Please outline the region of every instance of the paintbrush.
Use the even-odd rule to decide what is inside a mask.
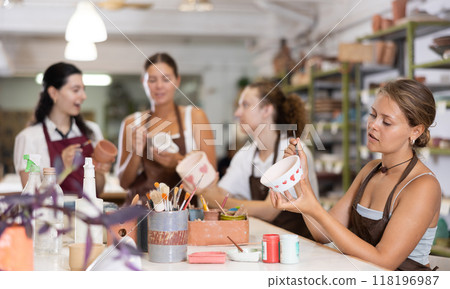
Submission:
[[[137,204],[139,200],[139,196],[137,193],[132,200],[131,202],[131,206],[133,206],[137,205]]]
[[[227,237],[237,248],[240,252],[243,252],[243,249],[236,243],[228,236]]]
[[[214,200],[218,206],[222,213],[222,214],[227,215],[226,211],[223,209],[217,201],[218,200]]]
[[[92,141],[90,140],[88,140],[86,141],[80,145],[81,148],[88,145],[92,143]]]
[[[183,208],[187,200],[189,199],[190,195],[187,191],[185,194],[185,196],[184,200],[180,207],[183,211]]]
[[[179,201],[179,200],[182,194],[182,191],[184,186],[182,183],[179,188],[180,188],[178,194],[178,196],[176,202],[178,205]]]
[[[160,212],[164,210],[164,206],[161,194],[157,191],[156,190],[152,190],[150,193],[151,198],[152,202],[153,200],[154,206],[155,211]]]
[[[198,187],[202,180],[204,176],[204,175],[203,173],[199,180],[195,186],[194,190],[188,200],[184,208],[183,209],[183,210],[186,209],[187,206],[190,202],[196,191],[197,191]]]
[[[203,206],[203,210],[205,211],[209,211],[209,209],[205,200],[203,196],[204,195],[200,195],[200,199]]]
[[[177,196],[179,189],[178,187],[175,187],[173,193],[173,197],[172,201],[174,209],[175,207],[176,209],[178,204],[177,201]]]
[[[228,199],[229,195],[229,194],[228,192],[224,199],[221,205],[222,208],[224,208]]]

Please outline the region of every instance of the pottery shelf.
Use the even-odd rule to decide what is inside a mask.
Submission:
[[[414,70],[417,68],[434,68],[432,67],[417,67],[414,61],[414,54],[415,46],[414,41],[415,39],[450,27],[450,21],[426,21],[422,22],[408,21],[385,30],[379,31],[373,34],[364,36],[356,39],[360,42],[365,41],[387,40],[394,41],[398,48],[398,60],[395,67],[400,71],[400,75],[406,75],[410,78],[414,78]],[[439,61],[432,64],[426,64],[431,65],[442,64],[446,61]],[[406,72],[404,68],[405,67],[404,58],[406,58]],[[407,51],[405,56],[402,51]]]
[[[426,63],[413,65],[413,68],[416,69],[426,68],[427,69],[450,69],[450,59],[443,59],[445,60],[440,60]]]
[[[450,156],[450,148],[443,149],[441,148],[428,148],[431,154],[434,155],[446,155]]]
[[[405,23],[391,27],[387,29],[376,32],[376,33],[357,38],[358,41],[369,40],[405,40],[408,36],[408,29],[414,29],[413,37],[419,37],[433,33],[449,27],[450,27],[450,21],[429,21],[421,22],[409,21]]]

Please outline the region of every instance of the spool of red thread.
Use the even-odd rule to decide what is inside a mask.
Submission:
[[[262,244],[262,258],[263,262],[268,263],[279,263],[279,244],[280,238],[278,234],[265,234],[263,235]]]

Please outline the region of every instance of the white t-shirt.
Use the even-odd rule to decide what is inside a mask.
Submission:
[[[16,172],[17,173],[26,169],[26,161],[22,159],[24,154],[39,154],[41,157],[40,169],[51,166],[47,143],[44,135],[42,122],[24,129],[15,137],[14,154],[14,164]],[[44,120],[51,141],[55,141],[62,140],[62,136],[56,131],[56,126],[47,116]],[[103,139],[102,133],[99,127],[96,123],[89,121],[85,121],[86,125],[93,131],[93,144],[94,148],[98,141]],[[72,127],[67,137],[70,138],[82,136],[82,134],[74,119],[72,119]]]
[[[249,178],[252,173],[252,161],[255,166],[254,171],[254,177],[261,177],[264,172],[272,166],[273,162],[273,153],[263,162],[259,157],[259,152],[255,156],[256,144],[252,143],[241,148],[232,159],[230,165],[227,170],[225,175],[221,179],[217,185],[231,194],[234,198],[251,200],[251,196]],[[312,188],[318,197],[318,183],[316,174],[314,168],[314,162],[312,154],[306,145],[302,142],[301,142],[308,160],[309,178]],[[279,143],[277,161],[281,160],[283,157],[285,148],[288,146],[288,138],[281,138]]]

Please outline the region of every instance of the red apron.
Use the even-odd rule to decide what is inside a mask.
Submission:
[[[85,135],[68,139],[64,139],[57,141],[51,141],[45,123],[43,123],[43,129],[48,148],[50,159],[51,166],[55,167],[56,163],[54,162],[59,159],[62,164],[61,155],[62,151],[69,145],[78,144],[82,144],[89,140]],[[60,185],[65,195],[66,194],[81,194],[83,187],[82,188],[84,174],[84,170],[82,164],[78,169],[69,174],[65,179]],[[91,143],[84,146],[82,153],[83,157],[91,157],[93,151],[93,147]]]

